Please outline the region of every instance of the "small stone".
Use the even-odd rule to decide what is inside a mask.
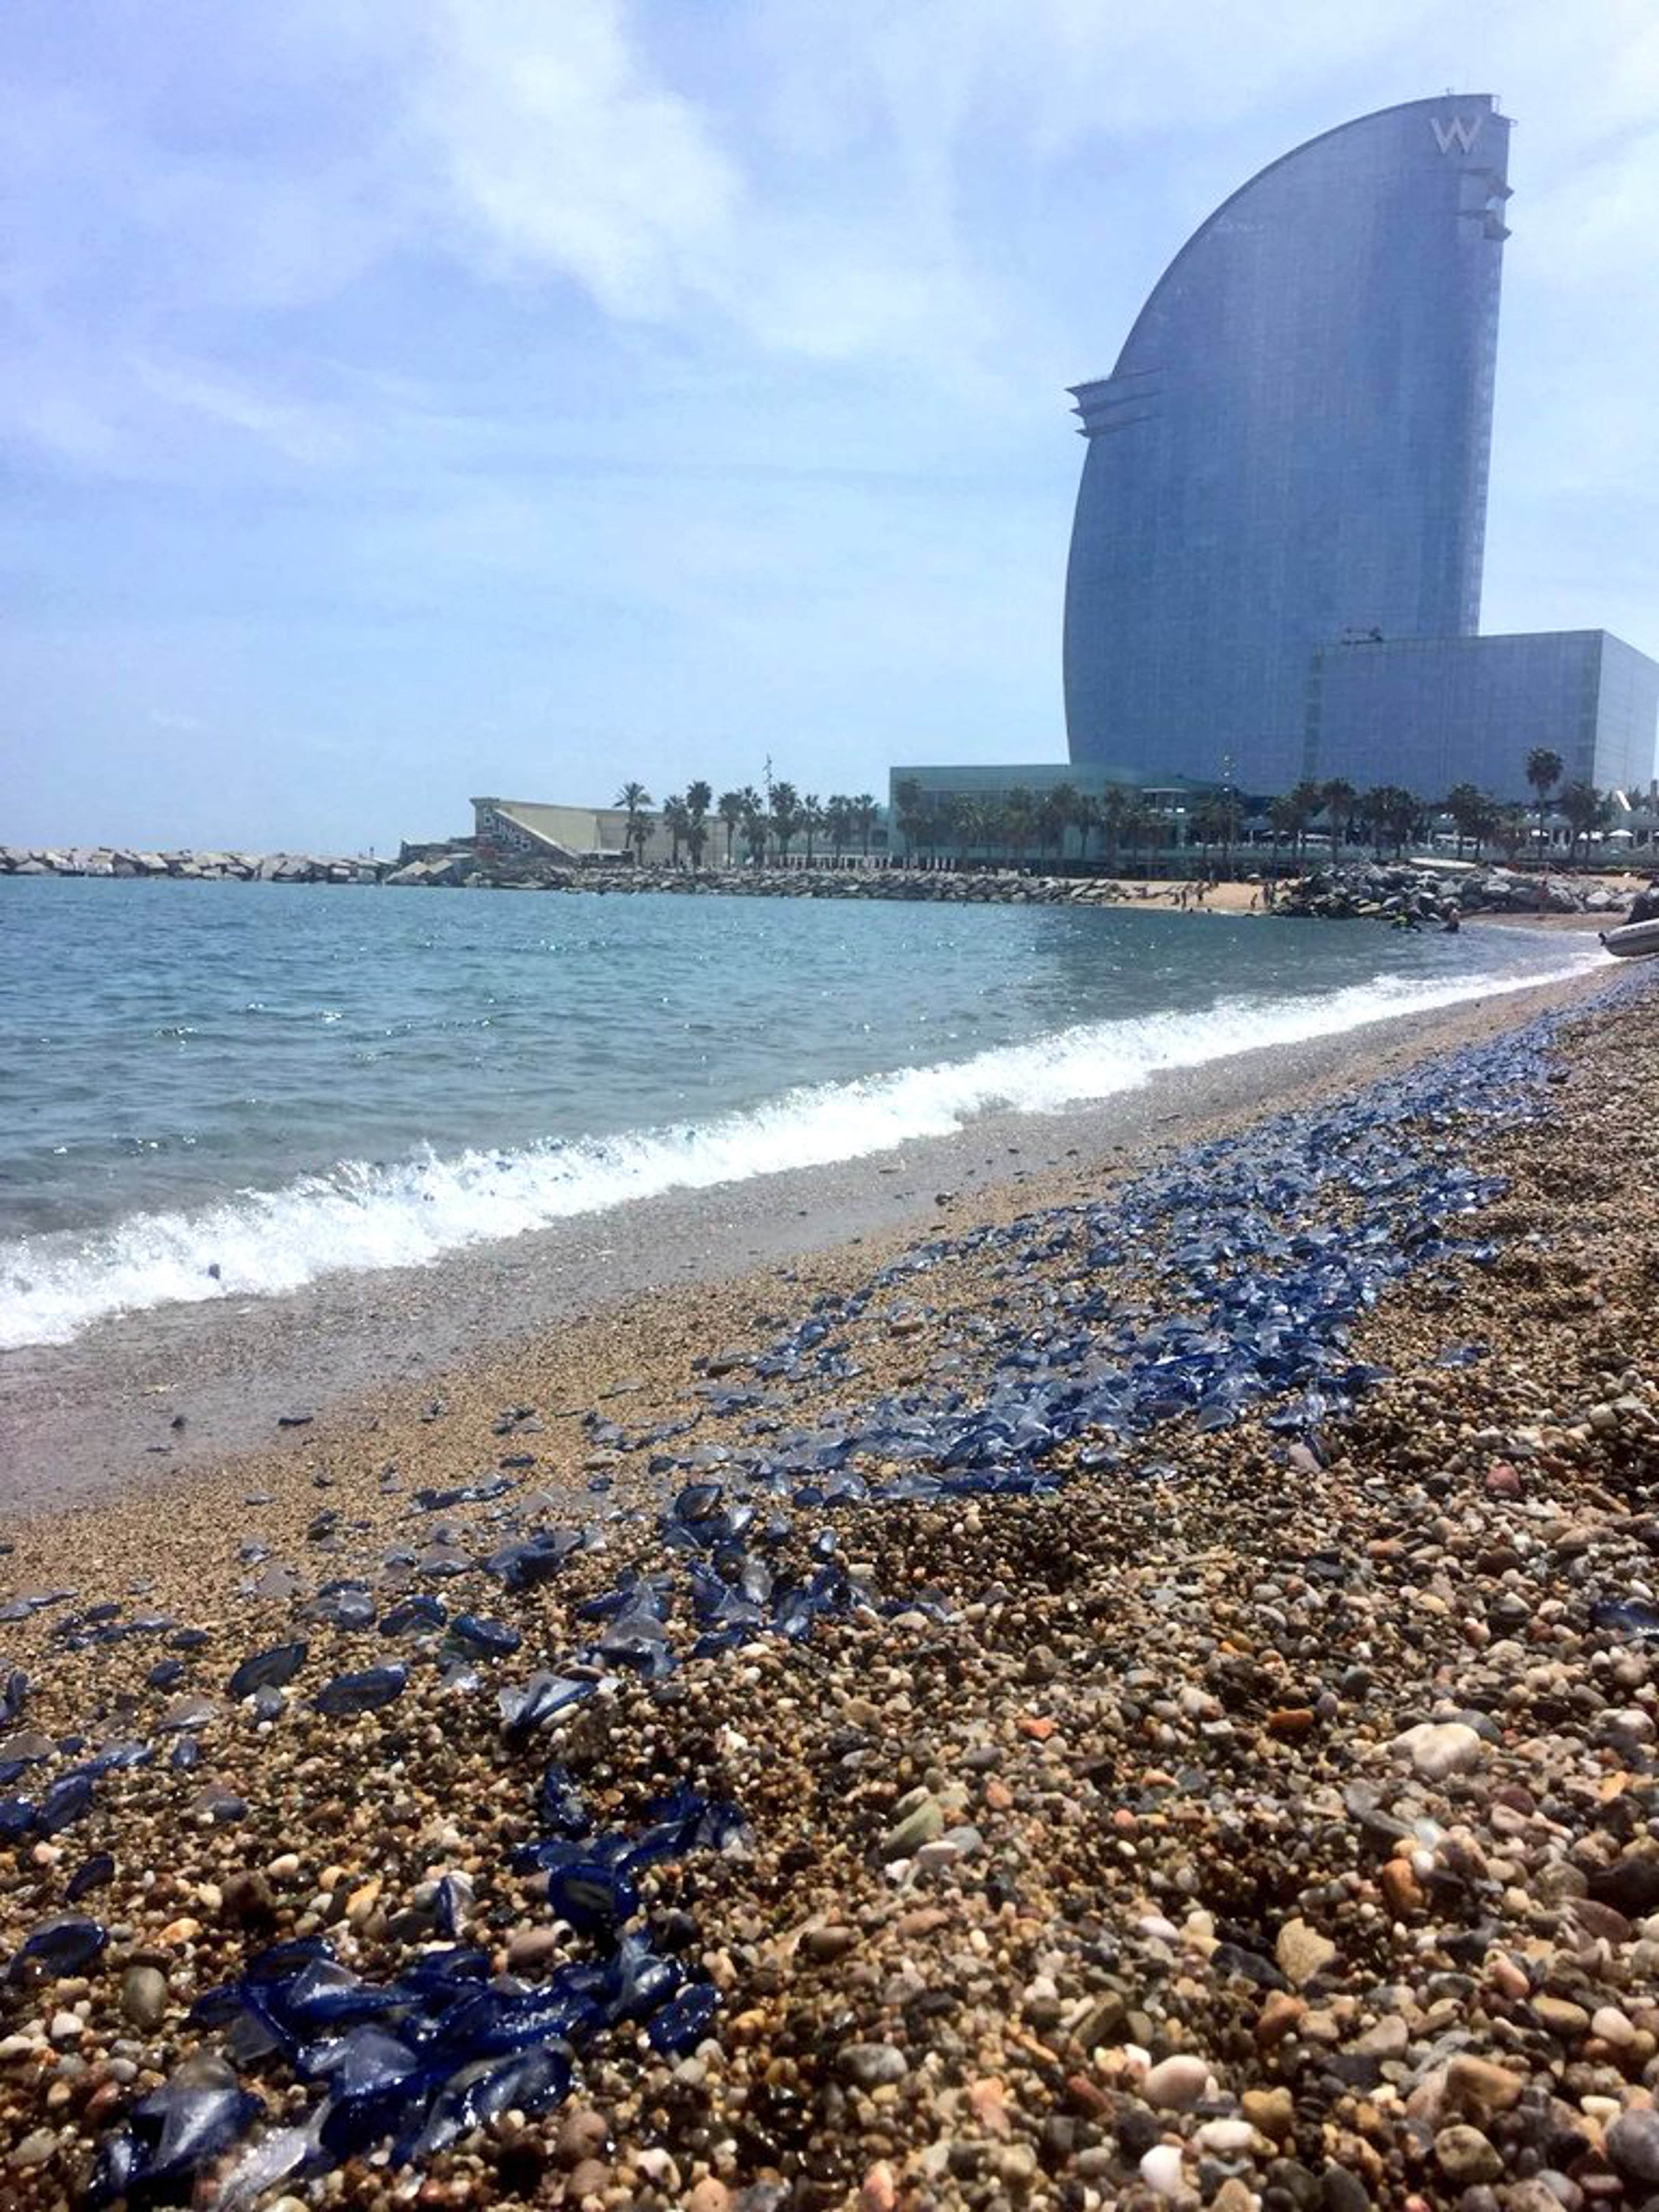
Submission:
[[[1224,2156],[1237,2155],[1250,2149],[1254,2142],[1255,2131],[1251,2124],[1245,2118],[1218,2118],[1204,2123],[1197,2130],[1194,2139],[1199,2148]]]
[[[1391,1915],[1396,1919],[1405,1919],[1423,1910],[1427,1899],[1408,1858],[1396,1857],[1386,1861],[1378,1871],[1377,1879]]]
[[[708,2176],[696,2185],[685,2197],[685,2212],[726,2212],[730,2202],[730,2193],[726,2185],[716,2177]]]
[[[1584,2035],[1589,2028],[1590,2016],[1583,2006],[1547,1994],[1541,1994],[1533,1999],[1533,2009],[1541,2026],[1558,2040],[1571,2041]]]
[[[1520,2099],[1525,2085],[1522,2078],[1501,2066],[1462,2051],[1452,2057],[1446,2069],[1445,2095],[1448,2109],[1466,2111],[1482,2119],[1511,2108]]]
[[[1611,2005],[1598,2008],[1589,2021],[1590,2033],[1603,2041],[1620,2048],[1627,2047],[1635,2041],[1638,2032],[1633,2024],[1621,2010]]]
[[[1241,2108],[1244,2119],[1263,2136],[1281,2142],[1290,2136],[1294,2127],[1294,2101],[1291,2091],[1284,2086],[1267,2089],[1247,2089],[1241,2097]]]
[[[86,2025],[78,2015],[67,2009],[60,2009],[52,2015],[48,2032],[51,2041],[55,2044],[66,2045],[79,2042]]]
[[[1255,2032],[1257,2042],[1266,2049],[1276,2045],[1292,2032],[1304,2017],[1309,2008],[1306,2001],[1281,1990],[1268,1992],[1258,2015]]]
[[[1463,1723],[1452,1722],[1442,1723],[1421,1723],[1395,1740],[1394,1751],[1408,1758],[1418,1774],[1431,1781],[1440,1781],[1473,1768],[1486,1757],[1486,1746],[1474,1729]]]
[[[169,2000],[167,1978],[156,1968],[145,1965],[134,1965],[125,1969],[121,1985],[121,2008],[127,2021],[146,2033],[152,2032],[164,2018]]]
[[[15,2170],[31,2170],[46,2165],[54,2155],[58,2147],[58,2136],[50,2130],[33,2130],[21,2139],[11,2151],[7,2163]]]
[[[903,2054],[890,2045],[866,2043],[844,2046],[837,2056],[837,2070],[860,2087],[869,2089],[902,2080],[908,2072],[908,2064]]]
[[[1476,2129],[1462,2123],[1443,2129],[1434,2138],[1435,2154],[1443,2173],[1453,2181],[1464,2185],[1490,2182],[1501,2178],[1504,2171],[1503,2160],[1489,2139]]]
[[[937,1800],[928,1796],[914,1807],[882,1838],[878,1852],[884,1864],[913,1856],[921,1844],[936,1840],[943,1832],[945,1823],[945,1811]]]
[[[1644,2184],[1659,2184],[1659,2111],[1650,2107],[1633,2110],[1621,2114],[1607,2130],[1604,2142],[1608,2160],[1623,2180]]]
[[[579,2203],[588,2197],[600,2196],[610,2185],[611,2168],[599,2159],[588,2158],[580,2161],[570,2171],[566,2185],[566,2199]]]
[[[556,2155],[562,2165],[574,2166],[596,2156],[609,2141],[609,2124],[604,2115],[592,2108],[578,2106],[565,2113],[556,2136]]]
[[[1279,1968],[1296,1986],[1302,1987],[1318,1978],[1338,1957],[1335,1944],[1299,1918],[1294,1918],[1282,1926],[1274,1949]]]
[[[1139,2160],[1139,2168],[1142,2179],[1159,2196],[1172,2197],[1180,2193],[1183,2186],[1182,2170],[1182,2151],[1178,2145],[1160,2143],[1149,2149]]]
[[[507,1966],[513,1973],[534,1973],[543,1969],[559,1950],[561,1940],[558,1929],[550,1926],[518,1928],[509,1933],[507,1942]]]
[[[812,1961],[820,1964],[832,1963],[843,1957],[856,1946],[860,1938],[856,1929],[840,1925],[830,1925],[807,1929],[801,1937],[801,1948]]]
[[[1179,2111],[1190,2109],[1204,2097],[1209,2079],[1209,2069],[1204,2059],[1178,2053],[1162,2061],[1149,2070],[1141,2086],[1141,2093],[1147,2104],[1158,2109]]]
[[[897,2200],[896,2182],[890,2165],[883,2160],[872,2166],[864,2178],[859,2197],[859,2212],[893,2212]]]
[[[993,2171],[1004,2187],[1018,2195],[1029,2190],[1036,2176],[1037,2166],[1036,2152],[1029,2143],[1012,2142],[997,2147],[992,2160]]]

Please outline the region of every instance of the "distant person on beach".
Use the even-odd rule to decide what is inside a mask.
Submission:
[[[1626,918],[1627,923],[1632,924],[1659,919],[1659,877],[1650,878],[1648,886],[1633,898]]]

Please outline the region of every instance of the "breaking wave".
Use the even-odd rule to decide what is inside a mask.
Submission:
[[[331,1273],[423,1266],[451,1251],[673,1190],[694,1190],[887,1152],[909,1141],[947,1135],[989,1112],[1048,1113],[1137,1089],[1158,1073],[1191,1068],[1254,1048],[1335,1036],[1374,1021],[1565,979],[1605,957],[1595,944],[1556,939],[1552,964],[1527,974],[1472,973],[1427,981],[1382,977],[1324,994],[1222,1002],[1208,1010],[1091,1023],[953,1061],[793,1089],[754,1108],[683,1126],[442,1157],[429,1151],[392,1164],[347,1162],[269,1191],[245,1189],[200,1211],[137,1212],[94,1234],[55,1232],[0,1243],[0,1349],[65,1342],[100,1319],[172,1304],[292,1292]]]

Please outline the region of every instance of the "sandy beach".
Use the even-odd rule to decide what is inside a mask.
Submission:
[[[100,2145],[106,2185],[248,2206],[553,2203],[722,2212],[1025,2204],[1526,2212],[1647,2202],[1659,2177],[1659,1835],[1654,1832],[1656,1387],[1653,985],[1626,969],[1172,1077],[1090,1114],[994,1126],[889,1160],[659,1206],[368,1289],[184,1316],[169,1342],[106,1334],[8,1376],[7,1692],[0,1944],[11,1955],[0,2056],[0,2162],[20,2209],[79,2202]],[[289,1995],[190,2009],[293,1941],[326,1947],[329,1998],[301,2035]],[[413,1971],[476,1953],[467,2041]],[[577,1686],[543,1726],[522,1694],[540,1678]]]

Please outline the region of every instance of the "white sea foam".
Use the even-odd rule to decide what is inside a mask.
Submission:
[[[674,1189],[692,1190],[881,1153],[913,1140],[948,1134],[988,1111],[1051,1112],[1138,1088],[1157,1072],[1193,1067],[1252,1048],[1338,1035],[1372,1021],[1565,979],[1605,957],[1593,943],[1556,939],[1550,967],[1527,975],[1470,974],[1425,981],[1382,976],[1328,994],[1222,1004],[1209,1010],[1090,1024],[968,1058],[842,1083],[799,1087],[751,1109],[684,1127],[443,1158],[429,1152],[394,1165],[349,1163],[269,1192],[246,1190],[200,1212],[135,1214],[93,1236],[46,1235],[0,1243],[0,1348],[64,1342],[101,1318],[170,1304],[290,1292],[330,1273],[428,1264],[447,1252]]]

